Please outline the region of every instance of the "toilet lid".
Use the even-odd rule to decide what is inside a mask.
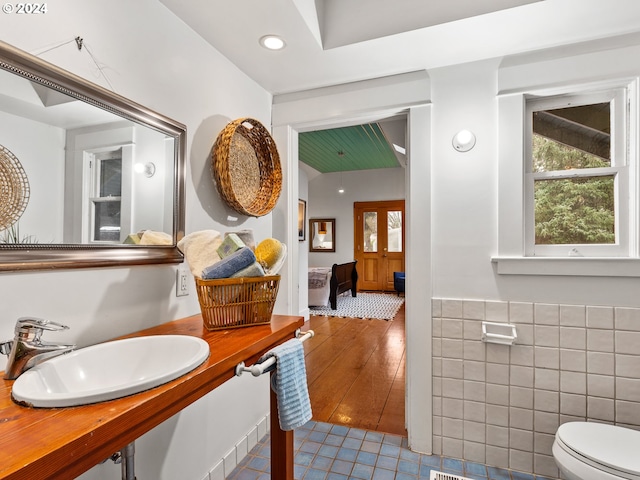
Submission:
[[[640,446],[640,432],[625,428],[605,424],[586,422],[570,422],[562,425],[558,428],[556,436],[564,445],[574,452],[599,465],[630,475],[634,478],[640,474],[640,458],[638,454]]]

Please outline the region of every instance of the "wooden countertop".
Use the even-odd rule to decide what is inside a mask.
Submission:
[[[170,322],[132,334],[127,337],[164,334],[182,334],[204,338],[211,347],[210,357],[195,370],[167,384],[124,398],[85,406],[62,408],[30,408],[19,406],[12,401],[10,394],[13,381],[1,379],[0,388],[0,479],[24,480],[65,479],[73,478],[96,465],[234,376],[235,366],[243,361],[249,366],[271,348],[293,337],[296,330],[305,323],[302,317],[273,315],[270,325],[261,325],[210,332],[205,329],[200,314],[183,319]]]

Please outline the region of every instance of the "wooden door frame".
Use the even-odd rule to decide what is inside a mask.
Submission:
[[[365,263],[363,256],[364,252],[360,250],[359,234],[362,229],[361,221],[358,221],[358,212],[378,210],[398,210],[402,211],[402,240],[403,272],[406,259],[405,241],[406,235],[406,203],[405,199],[399,199],[395,200],[368,201],[358,202],[354,202],[353,211],[353,234],[354,246],[353,244],[354,257],[357,261],[357,265],[360,269],[364,268]],[[378,284],[386,291],[385,285],[387,285],[386,280],[381,279]],[[358,274],[360,279],[364,279],[363,271],[359,270]],[[357,290],[361,290],[361,285],[359,282]]]

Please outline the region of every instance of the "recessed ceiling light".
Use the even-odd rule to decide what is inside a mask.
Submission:
[[[260,44],[265,48],[272,50],[278,50],[283,49],[286,45],[285,41],[280,37],[276,35],[264,35],[260,40]]]

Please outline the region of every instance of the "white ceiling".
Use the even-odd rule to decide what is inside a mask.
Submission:
[[[261,86],[273,94],[285,93],[485,59],[511,55],[640,32],[640,0],[226,0],[159,0],[169,9]],[[276,52],[264,50],[257,41],[265,34],[278,34],[287,41],[286,49]]]

